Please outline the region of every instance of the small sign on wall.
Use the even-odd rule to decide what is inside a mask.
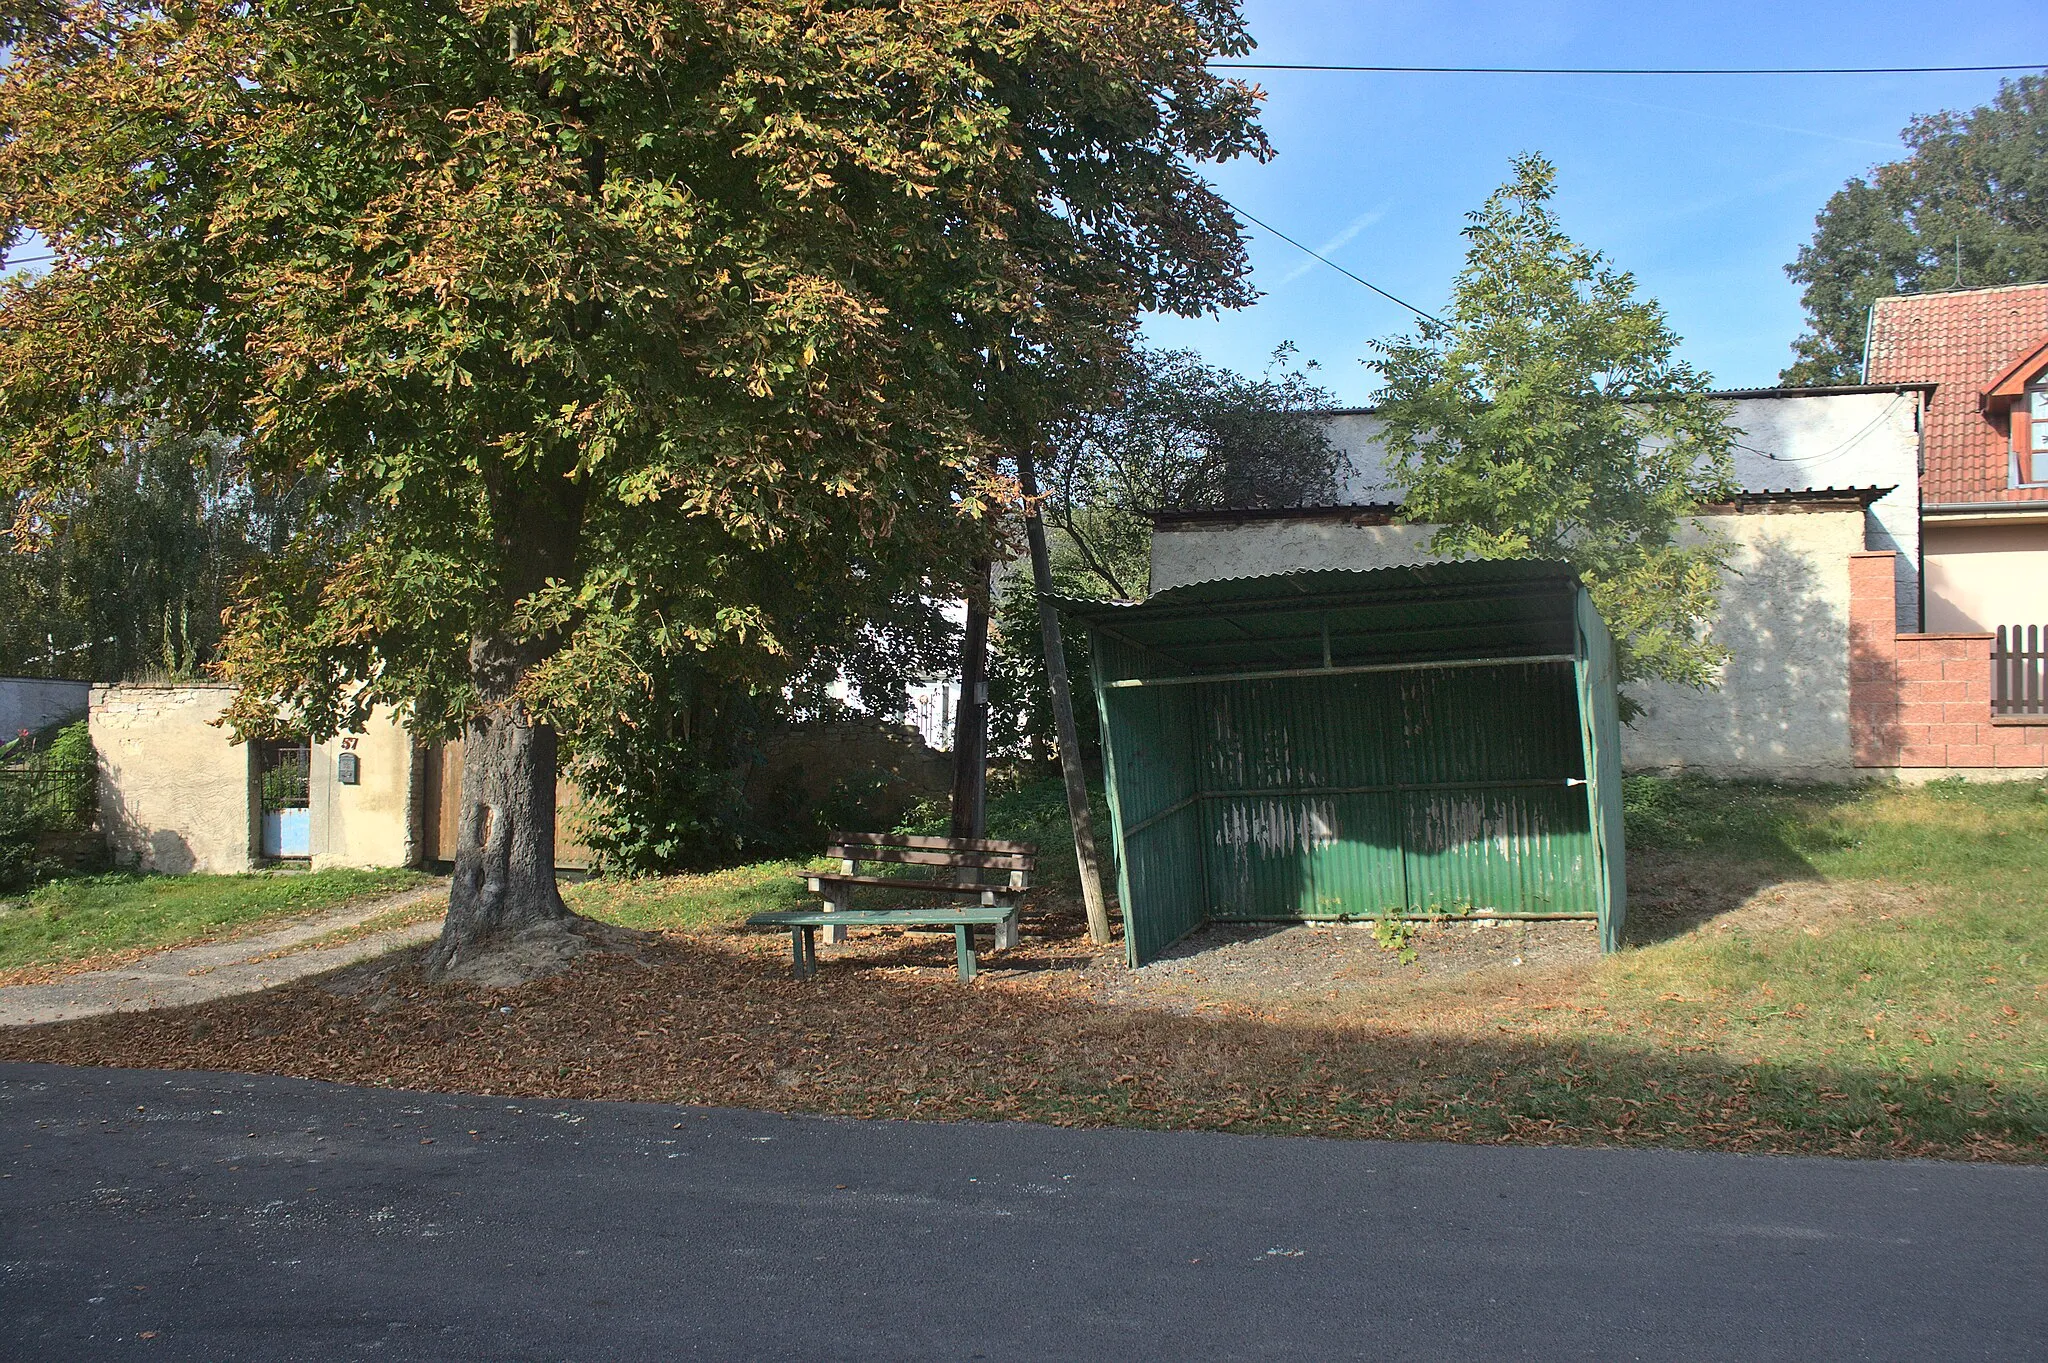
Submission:
[[[360,760],[358,754],[351,752],[342,752],[337,759],[337,779],[339,784],[347,786],[358,786],[360,779]]]

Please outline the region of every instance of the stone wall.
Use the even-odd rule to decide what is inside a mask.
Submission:
[[[98,756],[101,823],[115,864],[161,873],[230,873],[251,870],[257,863],[255,774],[251,747],[233,743],[229,729],[215,724],[233,698],[233,687],[202,684],[166,685],[118,684],[92,686],[88,715],[91,737]]]
[[[86,715],[92,687],[89,682],[53,679],[0,677],[0,742],[14,739],[21,730],[36,731],[53,724],[71,722]]]
[[[2048,773],[2048,719],[1996,719],[1992,714],[1991,633],[1900,634],[1891,628],[1886,591],[1893,580],[1892,554],[1875,552],[1855,555],[1851,562],[1852,602],[1851,712],[1857,766],[1867,773],[1887,773],[1912,781],[1953,774],[2000,780]]]

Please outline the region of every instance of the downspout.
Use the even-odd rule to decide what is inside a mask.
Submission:
[[[1926,584],[1924,504],[1925,448],[1925,427],[1924,414],[1928,399],[1926,391],[1915,390],[1916,472],[1916,601],[1915,632],[1926,632],[1925,606]]]

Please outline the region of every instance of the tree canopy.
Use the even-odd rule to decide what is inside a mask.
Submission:
[[[1138,349],[1113,370],[1099,400],[1066,408],[1043,426],[1039,449],[1045,518],[1096,585],[1091,594],[1138,600],[1146,593],[1151,512],[1163,510],[1301,505],[1331,496],[1340,453],[1328,442],[1314,413],[1332,400],[1307,371],[1289,367],[1291,348],[1282,346],[1267,374],[1255,378],[1205,363],[1193,352]]]
[[[1945,111],[1914,119],[1901,135],[1910,155],[1852,179],[1830,198],[1816,219],[1815,235],[1785,272],[1803,287],[1808,330],[1792,344],[1797,359],[1780,374],[1788,386],[1860,382],[1869,309],[1877,299],[1891,294],[2048,280],[2048,77],[2026,76],[2003,83],[1992,102],[1964,113]]]
[[[1701,503],[1730,495],[1732,433],[1707,375],[1673,355],[1679,342],[1656,302],[1637,296],[1635,279],[1563,233],[1548,205],[1555,191],[1555,169],[1539,156],[1516,160],[1513,177],[1467,218],[1468,253],[1443,319],[1385,344],[1369,363],[1384,382],[1376,403],[1392,473],[1404,487],[1404,517],[1440,526],[1429,547],[1452,556],[1553,558],[1577,568],[1617,640],[1623,682],[1654,678],[1696,686],[1712,685],[1723,651],[1706,637],[1717,600],[1724,547],[1690,518]]]
[[[305,484],[306,505],[281,553],[257,563],[227,617],[224,674],[243,684],[234,719],[249,733],[283,721],[319,734],[354,725],[369,706],[399,706],[425,727],[466,723],[465,815],[442,966],[490,937],[566,916],[551,879],[554,725],[615,708],[654,654],[719,653],[725,670],[772,675],[799,665],[777,623],[811,608],[952,591],[1005,492],[981,401],[1032,353],[1111,352],[1143,309],[1193,312],[1247,298],[1238,225],[1194,163],[1266,151],[1251,90],[1206,65],[1249,44],[1226,0],[964,0],[825,6],[781,0],[456,0],[328,6],[204,1],[163,5],[51,4],[14,20],[0,94],[0,208],[10,244],[33,232],[55,255],[47,272],[0,286],[0,488],[15,497],[17,535],[41,533],[60,489],[88,482],[144,429],[229,440],[258,490]]]

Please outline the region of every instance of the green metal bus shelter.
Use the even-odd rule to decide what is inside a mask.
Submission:
[[[1166,590],[1139,604],[1063,601],[1062,608],[1089,630],[1128,960],[1141,966],[1207,923],[1448,915],[1596,918],[1605,950],[1618,948],[1625,912],[1619,730],[1613,640],[1577,577],[1563,563],[1511,560],[1309,572],[1219,581]]]

